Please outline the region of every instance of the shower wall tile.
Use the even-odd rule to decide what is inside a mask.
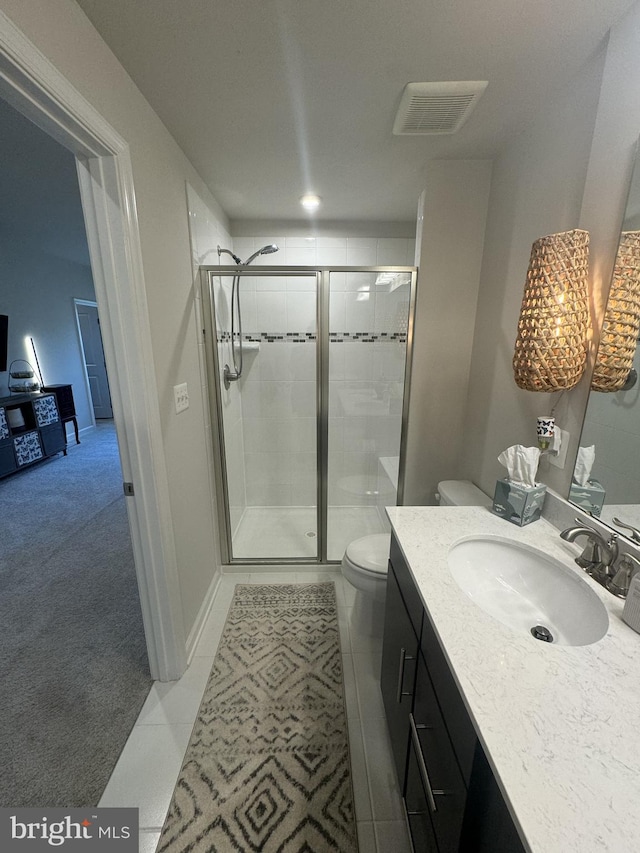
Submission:
[[[282,340],[272,343],[261,340],[259,351],[245,354],[245,377],[242,381],[242,421],[235,417],[240,401],[234,386],[226,403],[234,409],[233,429],[242,435],[246,451],[246,486],[244,498],[248,505],[314,506],[316,502],[316,342],[290,343]],[[347,341],[330,345],[330,499],[335,506],[374,505],[380,456],[397,454],[400,424],[396,394],[404,375],[404,345],[391,342],[366,343]],[[260,256],[254,265],[398,265],[414,263],[415,240],[402,239],[304,237],[268,236],[236,240],[232,248],[243,260],[271,241],[281,246],[278,255]],[[241,293],[244,332],[307,333],[316,331],[316,277],[284,276],[242,278]],[[336,273],[331,276],[330,322],[332,332],[397,332],[406,318],[408,287],[391,293],[375,286],[376,275]],[[224,278],[224,322],[228,329],[231,277]],[[239,466],[242,461],[236,457],[232,465]],[[231,348],[226,344],[228,362]]]
[[[380,238],[377,242],[377,265],[412,265],[414,260],[408,261],[409,251],[409,244],[413,241],[403,238]]]
[[[316,275],[306,275],[304,276],[287,276],[285,282],[287,291],[294,292],[312,292],[315,296],[316,290]]]
[[[248,291],[244,289],[245,280],[242,280],[240,290],[240,302],[242,321],[242,326],[243,332],[256,329],[257,327],[257,296],[255,291]],[[226,327],[230,329],[230,324]]]
[[[245,446],[249,449],[256,452],[306,452],[315,453],[316,445],[316,418],[274,419],[244,417],[244,432]]]
[[[329,316],[330,330],[334,332],[344,332],[348,331],[346,323],[346,306],[347,294],[344,292],[336,292],[332,290],[330,296]]]
[[[286,331],[291,332],[316,332],[316,296],[314,292],[299,292],[295,293],[288,292],[286,302],[287,322]]]
[[[290,343],[282,342],[272,343],[262,341],[255,357],[255,374],[251,378],[270,380],[315,380],[316,370],[316,348],[314,342],[304,343]]]
[[[287,453],[276,452],[264,453],[257,453],[248,450],[245,454],[245,465],[247,481],[257,485],[278,484],[291,484],[292,476],[291,455]]]
[[[375,266],[377,262],[377,240],[374,238],[348,238],[347,243],[347,264],[351,266]]]
[[[317,248],[344,248],[346,251],[347,241],[347,237],[334,237],[318,236],[316,239],[316,244]]]
[[[345,303],[346,314],[345,321],[345,331],[360,332],[370,331],[374,328],[375,306],[370,293],[366,292],[355,293],[347,291]]]
[[[256,309],[257,317],[256,321],[259,327],[256,331],[282,331],[283,322],[286,315],[286,296],[284,292],[280,293],[266,293],[259,290],[256,294]]]
[[[256,291],[264,292],[283,291],[287,289],[287,276],[267,275],[269,276],[255,276],[255,283]]]
[[[372,353],[371,344],[345,342],[342,344],[333,344],[333,347],[340,347],[344,354],[344,380],[372,380],[374,364],[372,357]]]
[[[346,240],[345,245],[333,247],[322,247],[318,246],[317,250],[316,261],[319,266],[343,266],[347,265],[347,257]]]
[[[347,288],[347,278],[348,274],[344,272],[334,272],[330,274],[330,290],[332,295],[335,293],[345,291]]]
[[[300,483],[293,483],[291,487],[291,506],[317,506],[317,487],[314,476],[314,482],[302,484]]]
[[[310,237],[292,236],[285,238],[285,244],[287,248],[315,248],[316,244],[316,237]]]
[[[257,484],[251,481],[247,481],[247,506],[292,506],[292,490],[290,485],[285,485],[272,483],[266,484]]]
[[[316,264],[316,250],[315,246],[311,247],[295,247],[289,248],[288,243],[285,253],[285,264],[292,266],[312,266]]]

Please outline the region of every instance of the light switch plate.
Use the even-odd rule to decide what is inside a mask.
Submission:
[[[183,383],[174,386],[174,394],[175,410],[177,414],[185,410],[189,407],[189,400],[187,383]]]
[[[561,440],[559,452],[557,454],[550,452],[548,457],[550,464],[562,469],[565,467],[566,460],[570,437],[570,435],[568,431],[563,430],[556,426],[555,429],[560,435]]]

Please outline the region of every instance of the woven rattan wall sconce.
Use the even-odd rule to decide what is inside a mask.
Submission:
[[[614,269],[611,287],[607,304],[591,387],[596,391],[613,392],[623,389],[632,368],[640,330],[640,231],[630,231],[621,233]]]
[[[578,383],[585,369],[587,349],[586,342],[589,323],[587,288],[589,233],[581,230],[572,230],[543,237],[535,241],[532,247],[518,327],[513,364],[516,385],[528,391],[555,391],[572,388]]]

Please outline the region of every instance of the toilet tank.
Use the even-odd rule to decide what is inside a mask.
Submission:
[[[439,505],[444,506],[491,506],[492,502],[490,498],[469,480],[447,480],[439,483],[436,495]]]

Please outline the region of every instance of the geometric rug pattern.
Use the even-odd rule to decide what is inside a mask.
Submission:
[[[157,849],[159,853],[224,853],[231,851],[270,853],[358,853],[355,823],[334,583],[305,584],[237,585],[233,599]]]

